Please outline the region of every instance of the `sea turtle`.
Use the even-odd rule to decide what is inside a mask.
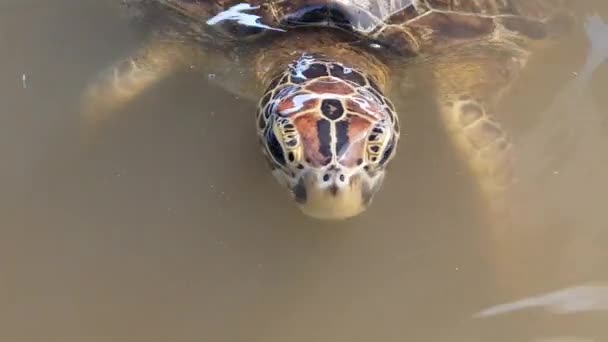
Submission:
[[[224,76],[215,78],[230,91],[257,101],[256,123],[259,142],[274,175],[289,191],[304,213],[319,219],[344,219],[358,215],[368,207],[381,185],[388,165],[395,156],[400,137],[400,127],[396,108],[387,96],[401,97],[408,87],[403,87],[404,81],[430,83],[437,106],[437,115],[487,200],[497,196],[511,183],[513,145],[498,121],[495,103],[513,83],[533,52],[555,39],[571,18],[567,0],[215,0],[123,0],[124,4],[154,28],[150,40],[130,56],[110,67],[86,89],[83,116],[88,127],[92,127],[159,81],[179,70],[192,70],[205,75],[224,72]],[[414,72],[422,64],[424,72]],[[411,80],[414,73],[423,77]]]

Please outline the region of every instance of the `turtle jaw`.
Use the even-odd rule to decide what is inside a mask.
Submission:
[[[384,172],[377,173],[373,178],[362,171],[354,174],[348,177],[339,177],[337,172],[327,181],[327,173],[316,172],[311,170],[300,178],[300,179],[294,186],[290,188],[292,195],[300,210],[306,215],[313,218],[321,220],[343,220],[355,217],[363,213],[368,208],[372,201],[374,196],[378,192],[384,178]]]

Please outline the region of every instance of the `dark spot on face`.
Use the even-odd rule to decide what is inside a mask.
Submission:
[[[328,74],[327,67],[323,64],[311,64],[302,74],[307,78],[316,78],[324,76],[328,76]]]
[[[321,111],[324,116],[331,120],[335,120],[341,117],[344,112],[344,109],[340,100],[334,99],[323,99],[321,106]]]
[[[323,177],[323,181],[325,182],[329,181],[330,177],[329,174],[324,174]]]
[[[344,182],[345,181],[345,177],[344,174],[340,174],[339,179],[340,181]]]
[[[270,153],[275,161],[282,165],[285,165],[285,158],[283,150],[272,130],[268,130],[266,138],[267,142],[268,149]]]
[[[331,148],[331,141],[330,122],[326,120],[317,120],[317,128],[319,147],[319,153],[328,159],[332,157]]]
[[[349,68],[345,69],[342,65],[338,64],[331,64],[330,69],[331,75],[341,79],[350,81],[358,85],[362,86],[366,85],[365,79],[361,74],[354,70]]]
[[[336,153],[340,156],[344,155],[347,152],[349,143],[348,128],[349,124],[345,121],[341,121],[336,123]]]
[[[294,198],[296,202],[300,204],[304,204],[305,203],[307,199],[307,195],[306,188],[304,184],[304,180],[302,179],[301,179],[292,190],[293,192]]]
[[[337,195],[338,191],[338,188],[336,184],[332,184],[329,188],[329,190],[330,194],[334,196]]]

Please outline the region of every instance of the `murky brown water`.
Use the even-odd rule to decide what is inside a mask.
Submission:
[[[608,160],[608,63],[586,73],[583,69],[590,54],[607,55],[608,31],[590,27],[600,45],[590,46],[583,29],[570,42],[540,58],[508,107],[519,114],[507,123],[521,149],[518,165],[523,176],[518,187],[524,214],[508,231],[490,232],[478,219],[478,204],[436,121],[424,116],[409,122],[408,135],[385,186],[368,213],[343,223],[320,223],[303,217],[271,178],[255,144],[252,105],[214,87],[196,75],[180,75],[154,88],[126,109],[131,112],[104,133],[101,142],[91,150],[79,146],[77,106],[83,87],[99,70],[130,51],[143,37],[114,12],[108,1],[27,1],[5,0],[0,3],[0,156],[0,339],[4,341],[267,341],[601,341],[608,340],[606,288],[587,291],[567,289],[586,284],[608,284],[608,221],[606,211]],[[473,316],[486,308],[562,290],[567,294],[531,301],[536,307],[490,316]],[[608,8],[603,0],[588,3],[608,20]]]

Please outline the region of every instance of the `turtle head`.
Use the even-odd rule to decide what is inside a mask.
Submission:
[[[362,72],[344,64],[307,55],[303,55],[272,79],[259,103],[257,118],[258,133],[263,151],[278,181],[287,188],[304,213],[318,219],[345,219],[362,213],[370,204],[382,183],[387,165],[394,156],[399,138],[399,123],[392,104],[381,92],[372,79]]]

